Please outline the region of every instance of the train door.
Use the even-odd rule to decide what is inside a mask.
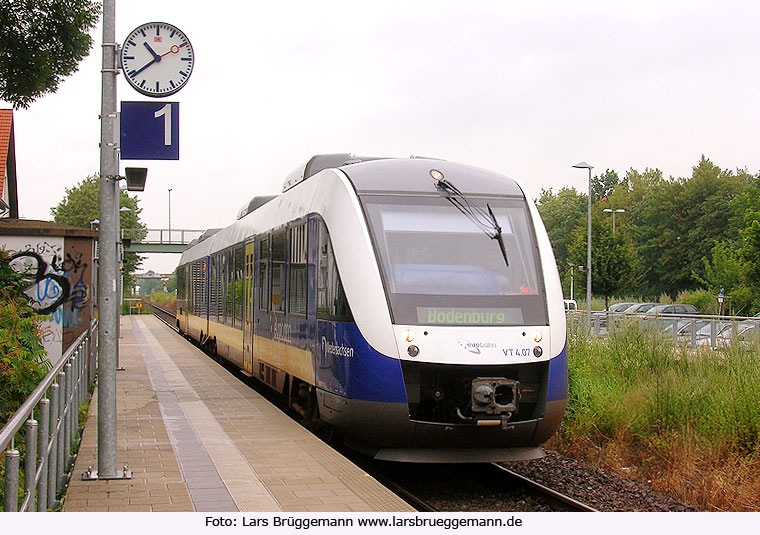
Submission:
[[[244,353],[243,357],[244,363],[244,370],[248,373],[252,373],[253,338],[254,304],[254,296],[253,292],[254,282],[254,242],[249,242],[245,244],[244,305]]]

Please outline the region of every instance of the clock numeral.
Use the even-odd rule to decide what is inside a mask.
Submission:
[[[154,113],[154,118],[164,117],[164,146],[171,146],[172,142],[171,135],[171,104],[167,104],[159,110]]]

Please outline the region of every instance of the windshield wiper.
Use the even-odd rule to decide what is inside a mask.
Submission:
[[[489,204],[486,202],[487,212],[481,208],[471,203],[467,197],[451,183],[443,178],[436,180],[436,188],[446,193],[446,199],[489,237],[496,240],[499,245],[502,254],[506,265],[509,266],[508,258],[502,235],[502,230]]]

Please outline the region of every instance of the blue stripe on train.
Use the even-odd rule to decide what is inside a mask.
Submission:
[[[567,399],[568,393],[568,364],[567,341],[561,353],[550,361],[549,370],[547,401],[555,401]]]
[[[366,401],[402,403],[407,403],[406,393],[400,361],[381,354],[371,347],[364,338],[355,323],[342,323],[317,320],[317,341],[314,358],[316,381],[318,386],[334,393],[354,399]]]
[[[403,376],[399,360],[382,355],[371,347],[364,338],[355,323],[341,323],[319,320],[317,324],[318,335],[314,358],[316,382],[319,387],[334,393],[354,399],[368,401],[403,403],[407,402]],[[561,353],[550,361],[547,394],[547,401],[566,400],[568,393],[568,357],[566,344]]]

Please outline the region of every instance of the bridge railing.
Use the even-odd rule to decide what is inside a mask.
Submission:
[[[95,352],[97,345],[97,320],[93,320],[88,331],[84,332],[69,348],[27,399],[0,431],[0,451],[5,451],[4,492],[4,511],[43,511],[56,507],[58,494],[65,486],[74,458],[71,452],[80,431],[78,420],[79,406],[86,400],[95,377]],[[19,489],[22,454],[16,447],[16,438],[24,442],[23,465],[23,496],[19,506]]]
[[[121,236],[122,240],[127,239],[140,243],[164,245],[165,244],[187,244],[194,239],[202,235],[206,230],[188,229],[135,229],[125,228],[121,230]]]

